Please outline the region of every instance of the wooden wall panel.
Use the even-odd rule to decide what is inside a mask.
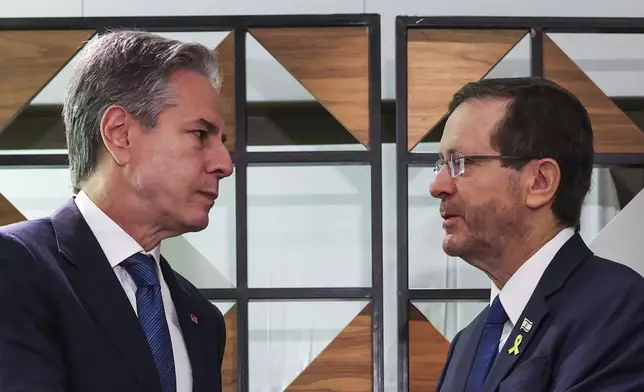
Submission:
[[[216,50],[218,54],[219,67],[223,77],[223,82],[220,95],[221,113],[226,127],[224,133],[227,138],[226,146],[230,152],[234,151],[235,145],[235,134],[236,130],[235,117],[234,92],[234,35],[231,31],[226,37],[218,46]]]
[[[5,126],[20,110],[27,103],[32,99],[77,52],[94,33],[94,31],[76,30],[58,31],[0,31],[0,133]]]
[[[364,27],[316,27],[312,28],[259,28],[249,29],[250,33],[287,70],[362,144],[369,147],[369,92],[368,29]]]
[[[363,392],[372,390],[371,333],[371,306],[367,305],[320,354],[284,391],[291,392],[311,392],[316,391],[335,392]]]
[[[237,392],[237,312],[236,305],[235,305],[224,315],[226,326],[226,348],[224,356],[224,360],[222,366],[222,380],[223,392]]]
[[[447,357],[449,343],[445,338],[417,308],[413,304],[409,304],[409,378],[410,392],[417,392],[434,391]]]
[[[411,151],[445,115],[452,95],[466,83],[479,80],[485,76],[522,38],[526,34],[526,30],[462,30],[440,29],[408,29],[408,36],[408,143],[408,150]]]
[[[614,103],[559,47],[551,38],[545,35],[543,44],[544,56],[544,77],[553,81],[565,88],[578,97],[588,111],[591,118],[594,135],[595,151],[599,153],[644,153],[644,133],[630,119],[624,112],[617,107]]]
[[[15,206],[0,193],[0,226],[8,225],[9,224],[19,222],[25,220],[25,217],[19,212]]]

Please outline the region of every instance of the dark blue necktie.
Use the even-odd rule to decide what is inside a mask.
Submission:
[[[160,284],[158,277],[155,259],[151,256],[138,253],[125,260],[121,264],[127,271],[137,286],[136,296],[138,317],[152,353],[161,383],[163,392],[176,392],[176,378],[171,339],[164,310]]]
[[[486,378],[498,353],[498,348],[504,325],[507,321],[508,317],[500,301],[499,296],[497,296],[490,307],[486,323],[484,327],[483,332],[470,373],[466,390],[469,392],[479,392],[482,388]]]

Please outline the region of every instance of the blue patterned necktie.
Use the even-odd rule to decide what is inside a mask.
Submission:
[[[487,320],[483,330],[483,332],[470,373],[466,390],[469,392],[480,392],[498,353],[498,348],[504,325],[507,321],[508,317],[501,303],[498,294],[489,309]]]
[[[138,317],[143,331],[146,337],[153,356],[161,383],[163,392],[176,392],[176,380],[175,367],[171,340],[164,309],[160,284],[158,277],[155,258],[138,252],[121,263],[137,286],[136,296]]]

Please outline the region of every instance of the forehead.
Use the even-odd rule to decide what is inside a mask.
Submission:
[[[211,122],[220,122],[220,104],[219,95],[213,84],[208,78],[197,72],[185,70],[181,70],[173,73],[169,78],[169,84],[178,96],[176,109],[180,109],[181,116],[187,119],[194,117],[202,118]]]
[[[440,152],[446,154],[449,152],[461,152],[465,154],[481,154],[494,152],[490,143],[490,139],[492,134],[500,120],[504,118],[509,100],[503,99],[471,99],[459,105],[450,116],[446,122],[440,144]]]

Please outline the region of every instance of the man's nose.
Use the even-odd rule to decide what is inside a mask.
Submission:
[[[220,178],[224,178],[232,175],[233,171],[233,165],[231,155],[230,153],[223,143],[222,143],[214,149],[211,156],[209,168],[208,172],[216,173]]]
[[[451,176],[447,167],[443,166],[435,175],[435,179],[431,182],[429,190],[431,195],[435,198],[440,199],[447,197],[445,196],[453,195],[456,191],[454,179]]]

